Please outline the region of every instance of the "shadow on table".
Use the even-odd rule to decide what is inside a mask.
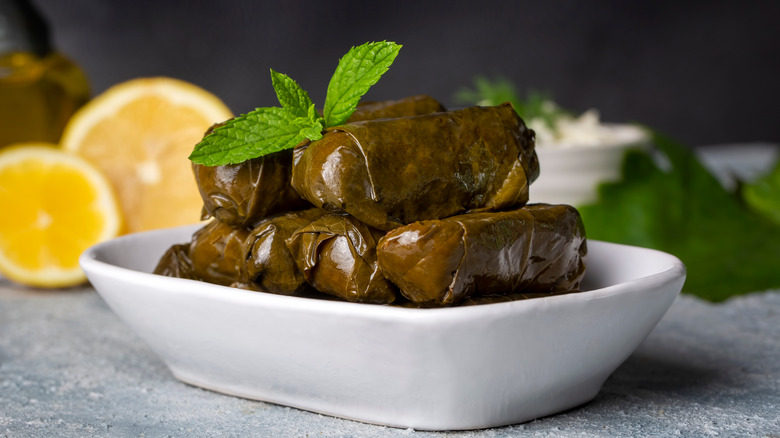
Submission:
[[[634,404],[665,404],[697,400],[704,400],[737,390],[738,383],[733,380],[737,377],[732,375],[734,365],[726,355],[720,358],[710,357],[706,360],[697,360],[689,356],[682,356],[674,352],[656,348],[644,350],[640,348],[621,365],[606,381],[593,403],[623,405],[629,400]]]
[[[718,369],[688,362],[680,358],[661,356],[656,353],[649,353],[639,351],[630,356],[606,381],[602,390],[623,392],[634,388],[659,392],[687,390],[694,390],[698,387],[705,387],[720,379]]]

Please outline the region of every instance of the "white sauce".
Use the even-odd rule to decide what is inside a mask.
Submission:
[[[642,143],[647,141],[647,133],[638,126],[623,124],[601,124],[599,112],[593,108],[576,117],[563,115],[554,119],[552,129],[543,119],[535,118],[526,120],[527,125],[536,132],[536,143],[538,147],[549,147],[560,148],[622,145],[630,143]],[[549,106],[550,113],[557,108],[553,102],[548,101],[544,104]]]

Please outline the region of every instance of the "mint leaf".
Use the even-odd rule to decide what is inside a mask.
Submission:
[[[323,137],[322,132],[325,128],[324,123],[324,119],[318,115],[313,104],[312,103],[307,113],[306,122],[301,122],[300,134],[311,141],[315,141],[320,139]]]
[[[189,158],[193,163],[211,166],[233,164],[294,147],[305,139],[315,141],[322,138],[325,127],[344,123],[354,111],[360,98],[389,68],[402,46],[382,41],[381,43],[367,43],[351,50],[342,58],[329,86],[325,106],[329,119],[320,116],[307,92],[288,76],[270,69],[272,84],[282,107],[264,107],[227,121],[203,138],[195,147]]]
[[[240,163],[247,160],[294,147],[306,138],[306,134],[310,134],[312,129],[317,129],[308,117],[299,117],[284,108],[271,107],[258,109],[230,120],[202,139],[196,146],[189,159],[195,163],[211,166]]]
[[[315,108],[314,104],[312,103],[308,108],[306,115],[308,119],[314,122],[318,122],[324,126],[324,118],[320,117]]]
[[[622,171],[623,181],[601,185],[599,192],[599,200],[593,204],[579,207],[589,238],[652,248],[675,254],[686,264],[688,275],[683,291],[713,301],[721,301],[735,295],[780,287],[780,276],[777,272],[777,262],[780,258],[780,227],[772,224],[745,208],[735,196],[725,190],[697,159],[691,150],[663,136],[654,134],[654,144],[669,160],[672,169],[661,171],[650,154],[640,151],[629,151],[625,158]]]
[[[298,117],[307,117],[309,108],[314,105],[307,92],[300,87],[295,81],[285,74],[279,73],[271,69],[272,84],[282,107]]]
[[[341,59],[329,84],[323,113],[326,126],[334,126],[342,124],[352,115],[360,99],[381,77],[389,68],[398,54],[402,46],[394,43],[385,41],[368,43],[353,48]]]

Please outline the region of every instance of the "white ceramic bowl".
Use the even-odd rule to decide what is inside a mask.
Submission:
[[[593,145],[581,145],[575,144],[547,146],[539,141],[536,148],[541,170],[539,177],[530,187],[530,202],[538,203],[567,204],[577,207],[596,201],[598,196],[597,189],[601,183],[620,180],[623,157],[628,149],[647,149],[650,144],[647,134],[639,128],[629,125],[604,125],[616,131],[614,143]]]
[[[82,255],[81,264],[93,285],[113,310],[161,357],[178,380],[219,392],[291,406],[330,415],[396,427],[436,430],[485,428],[523,422],[583,404],[594,397],[607,377],[632,353],[674,301],[684,282],[685,268],[677,258],[657,251],[589,240],[588,268],[582,293],[495,304],[446,309],[412,309],[296,298],[248,291],[150,274],[159,257],[171,244],[188,241],[197,225],[128,235],[95,246]]]

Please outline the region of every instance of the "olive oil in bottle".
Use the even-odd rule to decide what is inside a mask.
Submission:
[[[89,87],[86,77],[78,66],[52,48],[46,23],[28,0],[0,0],[0,149],[12,143],[34,141],[57,142],[70,116],[89,99]]]

